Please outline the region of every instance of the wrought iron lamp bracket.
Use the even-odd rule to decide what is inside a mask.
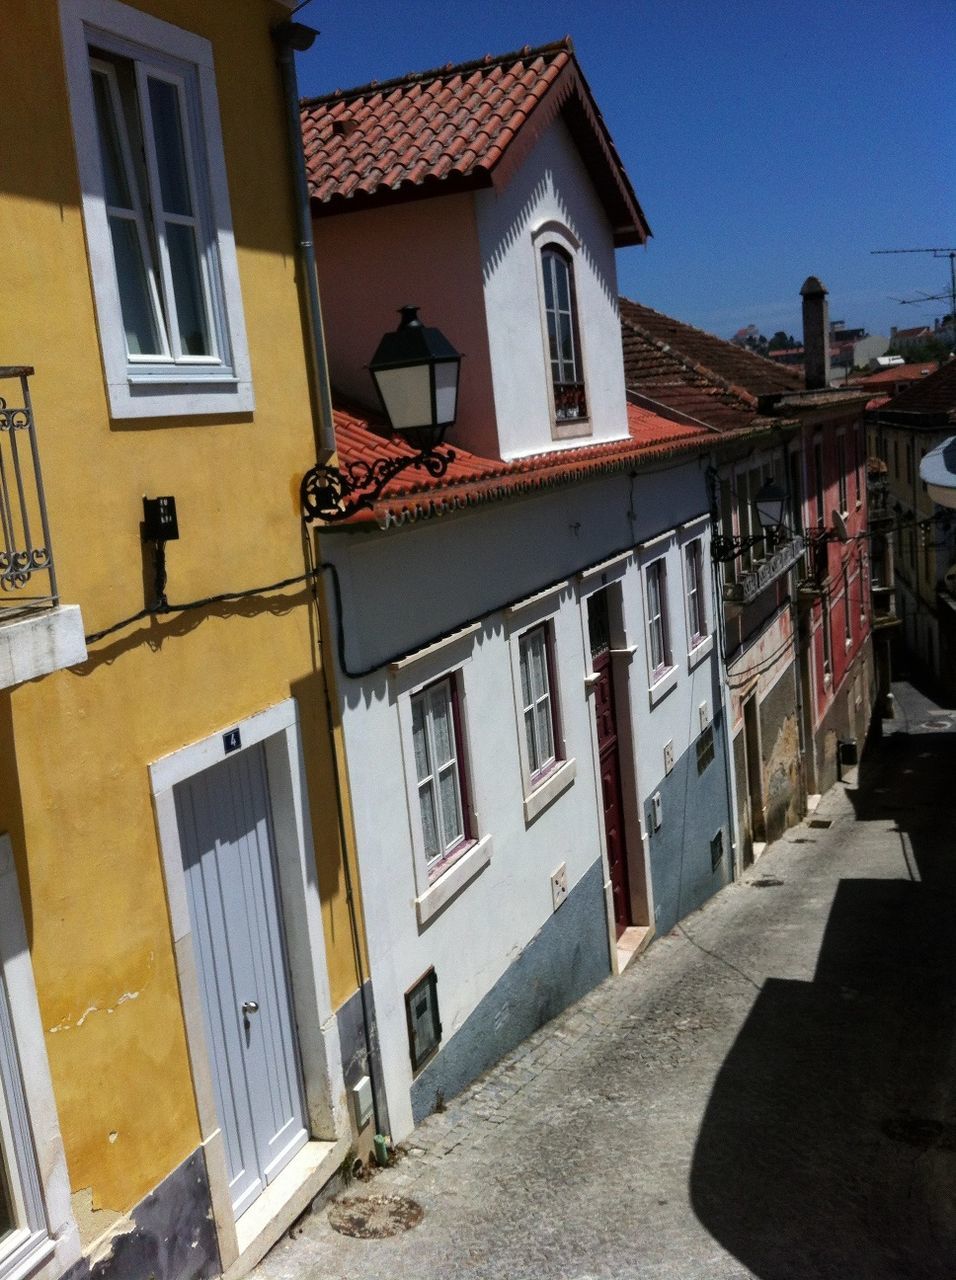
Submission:
[[[361,511],[372,508],[389,482],[408,468],[422,469],[435,479],[442,477],[456,455],[452,449],[429,448],[403,457],[375,459],[371,462],[355,461],[340,468],[318,465],[310,469],[303,478],[300,491],[303,514],[306,521],[341,522]]]
[[[733,561],[745,551],[754,546],[765,541],[764,535],[744,537],[734,537],[723,535],[713,535],[711,542],[712,557],[715,562],[722,563]]]

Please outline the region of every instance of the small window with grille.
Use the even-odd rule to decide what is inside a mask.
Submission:
[[[437,976],[433,966],[405,993],[406,1014],[410,1056],[413,1070],[417,1072],[437,1051],[442,1035],[437,992]]]

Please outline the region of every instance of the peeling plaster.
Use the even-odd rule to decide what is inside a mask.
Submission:
[[[222,1274],[211,1208],[208,1179],[202,1150],[195,1151],[127,1214],[116,1214],[109,1224],[102,1217],[115,1211],[94,1209],[91,1188],[85,1188],[73,1194],[73,1207],[84,1234],[89,1233],[85,1247],[86,1255],[64,1275],[63,1280],[184,1280],[209,1280]]]
[[[150,951],[147,960],[147,975],[139,990],[122,992],[110,1005],[91,1004],[76,1018],[69,1016],[48,1029],[49,1034],[55,1034],[62,1031],[81,1027],[92,1013],[103,1012],[109,1014],[113,1013],[124,1004],[139,998],[151,981],[155,955],[154,951]]]
[[[71,1201],[73,1212],[85,1251],[91,1249],[99,1255],[102,1250],[109,1251],[113,1239],[116,1235],[133,1230],[133,1223],[120,1211],[94,1204],[93,1188],[91,1186],[78,1189],[72,1194]]]

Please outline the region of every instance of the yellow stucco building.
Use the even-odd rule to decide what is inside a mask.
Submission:
[[[0,1280],[10,1276],[176,1280],[245,1271],[321,1188],[353,1142],[348,1090],[361,1058],[361,921],[345,849],[350,828],[324,680],[322,612],[299,517],[298,482],[317,455],[320,420],[303,322],[286,102],[270,29],[289,18],[289,7],[269,0],[39,0],[2,8],[0,50],[5,105],[0,113],[0,273],[6,297],[0,320],[0,580],[0,961],[0,1144]],[[35,431],[49,524],[47,540],[29,444]]]

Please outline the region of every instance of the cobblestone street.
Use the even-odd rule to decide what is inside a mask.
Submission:
[[[386,1277],[527,1280],[641,1277],[681,1280],[817,1280],[951,1280],[956,1274],[956,1114],[954,1110],[954,901],[956,897],[956,719],[906,686],[897,686],[897,721],[861,764],[859,779],[834,787],[811,817],[776,844],[735,884],[653,946],[621,978],[612,978],[530,1039],[415,1132],[397,1166],[345,1193],[360,1196],[396,1193],[412,1197],[425,1211],[420,1226],[382,1240],[353,1239],[331,1230],[326,1206],[304,1219],[255,1272],[258,1280],[382,1280]]]

